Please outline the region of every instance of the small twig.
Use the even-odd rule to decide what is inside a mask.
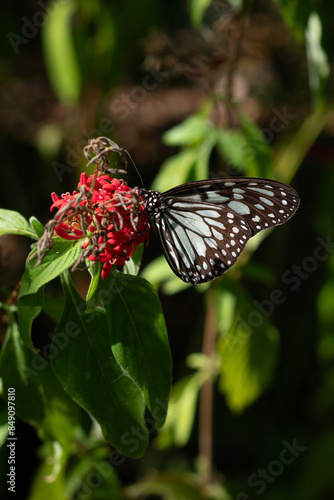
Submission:
[[[199,470],[203,485],[210,483],[212,479],[213,469],[212,435],[213,427],[213,377],[210,377],[203,385],[200,392],[199,401],[199,458],[200,470]],[[210,287],[207,293],[207,303],[202,352],[213,364],[214,358],[217,328],[217,314],[216,293],[214,287]]]

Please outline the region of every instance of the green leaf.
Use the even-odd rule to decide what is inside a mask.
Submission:
[[[25,346],[20,338],[20,333],[17,324],[13,323],[9,327],[7,332],[5,341],[2,347],[0,359],[0,377],[3,397],[7,397],[8,388],[15,388],[15,398],[16,415],[38,427],[42,423],[44,415],[43,410],[43,403],[39,389],[40,377],[40,373],[47,366],[48,362],[39,355],[33,353]]]
[[[78,424],[80,415],[77,407],[64,391],[53,373],[49,362],[39,354],[34,353],[23,344],[17,324],[13,323],[9,328],[2,348],[0,360],[0,373],[3,395],[7,395],[8,387],[15,388],[15,407],[17,416],[33,425],[38,429],[40,437],[45,440],[61,442],[62,451],[69,452],[73,445],[73,437]],[[61,348],[60,343],[51,348],[51,339],[45,346],[45,351],[49,353],[51,358],[57,355]],[[66,452],[61,459],[65,459]]]
[[[42,36],[45,62],[51,83],[60,101],[64,103],[77,104],[80,98],[82,82],[81,81],[81,74],[77,56],[74,48],[72,19],[77,7],[77,2],[74,0],[68,0],[65,2],[61,2],[56,5],[52,1],[46,12],[47,22],[43,23],[42,30]]]
[[[96,294],[101,278],[102,264],[101,262],[96,262],[92,265],[89,265],[88,270],[91,277],[90,285],[89,286],[86,297],[87,305],[87,310],[95,309],[100,303],[99,299],[97,299]]]
[[[199,391],[202,384],[202,376],[197,372],[178,381],[173,387],[171,394],[167,417],[164,427],[160,430],[157,438],[155,442],[158,448],[166,448],[172,445],[182,447],[186,445],[190,437],[194,422]]]
[[[168,264],[164,255],[161,255],[148,264],[142,271],[141,276],[152,284],[157,287],[161,287],[164,294],[171,295],[177,293],[191,286],[178,278],[173,272]]]
[[[323,98],[324,85],[329,75],[330,68],[328,58],[326,53],[322,47],[321,43],[322,33],[322,22],[319,16],[316,12],[312,12],[309,17],[305,33],[309,78],[310,87],[313,93],[315,100],[321,101]]]
[[[27,221],[22,215],[15,211],[3,209],[0,209],[0,236],[7,234],[15,234],[20,235],[27,236],[31,238],[36,239],[36,234]]]
[[[19,294],[19,298],[22,298],[23,296],[35,293],[44,285],[61,274],[64,271],[73,265],[80,255],[83,239],[77,240],[66,240],[55,236],[53,246],[43,260],[42,263],[36,266],[37,257],[30,260],[30,256],[27,258],[26,269],[23,278],[21,288]],[[35,252],[33,250],[30,255],[31,255]]]
[[[242,129],[246,142],[246,146],[244,149],[245,161],[245,165],[247,169],[247,174],[254,177],[269,177],[273,169],[272,164],[272,154],[270,146],[269,146],[261,129],[253,122],[238,108],[237,109]]]
[[[275,0],[275,3],[278,5],[286,23],[292,31],[299,42],[302,43],[304,39],[305,30],[309,16],[313,9],[315,4],[313,0],[306,0],[302,1],[298,0]]]
[[[202,22],[203,17],[206,10],[210,5],[212,1],[213,0],[188,0],[188,7],[191,20],[192,23],[195,28],[199,28]]]
[[[143,254],[144,248],[144,243],[140,243],[142,244],[138,245],[137,249],[132,255],[129,261],[126,261],[123,270],[124,274],[135,275],[137,275],[139,271]]]
[[[202,478],[191,472],[183,472],[179,466],[179,471],[170,470],[160,473],[151,474],[132,485],[126,488],[126,498],[157,498],[167,500],[205,500],[209,498],[213,500],[232,500],[232,498],[218,482],[208,484],[209,493],[203,491],[203,487],[201,486]]]
[[[167,159],[163,164],[153,182],[152,189],[163,191],[180,184],[187,182],[188,179],[197,159],[197,150],[193,148],[184,150],[177,154]]]
[[[29,222],[31,227],[34,231],[37,238],[38,239],[43,236],[44,232],[44,228],[45,229],[43,225],[36,217],[32,216],[31,218],[30,216]]]
[[[145,404],[141,390],[135,385],[119,366],[112,354],[108,332],[108,324],[105,311],[99,309],[86,313],[86,305],[74,288],[66,274],[63,279],[65,298],[64,312],[53,337],[53,344],[64,343],[64,348],[60,349],[57,356],[51,361],[55,373],[65,390],[74,400],[94,417],[100,425],[104,436],[122,454],[135,458],[141,456],[145,450],[148,443],[148,432],[144,421]]]
[[[52,477],[53,471],[53,460],[50,460],[51,456],[48,456],[47,459],[40,464],[33,478],[29,493],[28,500],[39,500],[44,499],[53,500],[57,500],[65,498],[68,498],[66,494],[65,487],[65,483],[64,474],[60,474],[55,478]],[[49,480],[50,476],[53,480]]]
[[[194,169],[194,173],[195,179],[201,180],[210,177],[209,166],[210,156],[214,147],[216,143],[216,135],[215,130],[211,129],[209,133],[205,137],[202,143],[198,146],[197,151],[197,156],[195,165]]]
[[[225,160],[231,165],[244,170],[246,163],[245,153],[247,148],[247,143],[243,134],[238,131],[224,130],[217,130],[217,148],[220,153]]]
[[[162,308],[157,294],[151,284],[141,278],[118,273],[111,292],[103,301],[108,318],[112,351],[123,372],[127,374],[143,392],[146,403],[158,426],[163,424],[166,416],[167,406],[171,384],[171,373],[172,367],[170,350]],[[108,286],[108,281],[104,280],[104,287]]]
[[[163,134],[163,139],[164,143],[171,146],[184,146],[195,145],[202,142],[205,137],[214,129],[206,117],[197,114],[191,116],[187,118],[181,123],[175,126]]]
[[[59,470],[65,462],[65,459],[73,449],[73,440],[81,418],[81,410],[66,393],[53,371],[50,362],[47,366],[41,373],[41,383],[39,389],[42,397],[44,408],[44,412],[43,425],[40,434],[44,441],[56,441],[61,445],[61,450],[53,450],[57,456],[58,463],[57,468]],[[53,360],[58,356],[60,351],[67,348],[62,342],[59,342],[59,334],[57,340],[52,343],[50,350],[50,356]]]
[[[56,322],[58,322],[61,316],[64,304],[64,300],[62,295],[50,295],[46,293],[44,295],[43,305],[43,309],[47,315],[48,315]]]
[[[29,295],[24,296],[19,299],[18,314],[18,319],[20,331],[21,338],[25,345],[32,350],[36,352],[37,350],[33,345],[31,338],[31,332],[33,320],[39,315],[42,310],[43,306],[43,297],[44,291],[42,286],[37,292]]]
[[[1,398],[0,401],[0,448],[3,446],[6,441],[8,434],[9,429],[8,428],[8,412],[7,401]]]
[[[240,309],[237,310],[235,322],[229,332],[219,340],[218,347],[221,358],[221,366],[220,391],[225,394],[227,403],[231,409],[237,413],[241,412],[258,398],[270,383],[277,360],[277,355],[279,340],[278,332],[268,319],[244,293],[239,298]]]

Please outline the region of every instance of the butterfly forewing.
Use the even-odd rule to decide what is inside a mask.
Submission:
[[[248,178],[235,178],[233,179],[213,179],[180,185],[163,193],[146,192],[146,205],[149,215],[153,216],[167,260],[174,272],[184,281],[195,284],[212,280],[224,273],[237,259],[249,238],[260,231],[286,222],[295,212],[299,205],[299,197],[295,190],[284,184],[272,180]]]

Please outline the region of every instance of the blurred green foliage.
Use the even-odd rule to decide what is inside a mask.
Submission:
[[[17,2],[3,12],[1,23],[8,40],[1,57],[1,95],[0,114],[2,163],[1,206],[47,222],[51,191],[70,192],[84,166],[82,149],[90,136],[107,135],[130,151],[147,185],[162,191],[180,183],[211,176],[240,174],[274,178],[294,185],[301,195],[301,206],[294,219],[285,226],[251,241],[236,267],[214,284],[190,287],[173,276],[152,234],[150,246],[144,250],[142,275],[159,289],[172,347],[174,363],[174,383],[167,420],[143,458],[135,462],[121,456],[105,444],[98,425],[68,398],[48,369],[33,384],[33,397],[18,401],[18,465],[17,490],[28,500],[74,498],[107,499],[111,498],[218,499],[278,499],[329,500],[333,497],[334,424],[334,302],[333,119],[333,4],[312,0],[243,0],[136,1],[53,0],[47,3]],[[21,276],[29,247],[6,236],[1,242],[3,324],[10,329],[2,329],[1,367],[16,387],[25,383],[17,366],[8,366],[6,358],[34,356],[20,341],[15,323],[15,307],[7,300]],[[208,383],[214,384],[213,427],[213,475],[207,484],[198,455],[201,388]],[[0,470],[7,470],[7,400],[0,399]],[[201,352],[206,317],[215,313],[216,346],[211,357]],[[51,324],[47,321],[36,326],[35,342],[41,348]],[[286,441],[291,447],[294,441],[306,450],[289,454],[289,462],[281,459]],[[63,301],[50,298],[49,317],[58,316]],[[23,457],[23,442],[27,441],[29,460]],[[135,173],[128,172],[133,185],[140,183]],[[88,286],[84,277],[77,277],[79,288]],[[21,218],[22,235],[31,230]],[[8,492],[5,483],[0,488],[2,499]]]

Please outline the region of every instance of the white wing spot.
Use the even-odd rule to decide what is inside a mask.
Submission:
[[[253,220],[251,221],[255,222],[259,222],[260,221],[260,217],[257,215],[251,219]]]
[[[274,206],[274,203],[267,199],[268,198],[260,197],[260,199],[261,201],[269,206]],[[285,201],[284,199],[283,202]]]
[[[241,215],[249,214],[250,212],[250,211],[249,207],[245,204],[239,201],[233,201],[233,200],[228,203],[228,205],[229,207],[236,212]],[[227,214],[228,216],[232,218],[233,217],[229,214]]]
[[[265,189],[250,187],[251,190],[256,191],[262,194],[269,196],[274,196],[274,192],[272,191],[268,191],[270,190]]]

